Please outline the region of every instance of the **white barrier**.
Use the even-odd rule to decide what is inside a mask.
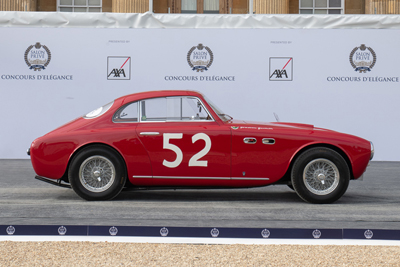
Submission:
[[[399,73],[397,65],[400,59],[397,47],[400,40],[400,16],[329,16],[265,15],[261,16],[120,14],[87,14],[0,12],[1,50],[0,78],[2,126],[0,144],[0,158],[27,158],[25,151],[35,138],[61,125],[122,95],[149,90],[186,89],[201,91],[234,118],[255,121],[274,121],[273,112],[277,113],[282,121],[307,123],[360,136],[374,142],[376,151],[375,160],[399,161],[400,145],[395,141],[400,130],[399,117]],[[198,60],[209,62],[203,66]]]

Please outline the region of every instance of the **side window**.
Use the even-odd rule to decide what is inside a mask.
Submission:
[[[116,112],[113,118],[113,122],[138,122],[138,102],[134,102],[124,106]]]
[[[209,120],[213,120],[209,115],[200,101],[200,100],[194,97],[167,97],[165,98],[157,98],[142,100],[141,103],[141,121],[190,121]]]
[[[182,119],[180,120],[212,120],[210,116],[208,114],[204,107],[201,103],[197,98],[189,97],[182,97]]]
[[[167,115],[167,103],[166,98],[155,98],[151,99],[141,100],[141,121],[166,121]]]

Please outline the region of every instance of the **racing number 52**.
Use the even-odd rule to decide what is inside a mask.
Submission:
[[[163,165],[170,168],[174,168],[178,167],[181,163],[183,159],[183,154],[181,149],[177,146],[173,144],[169,143],[170,139],[182,139],[183,135],[182,133],[163,133],[163,149],[168,149],[173,151],[176,155],[176,160],[172,161],[163,160]],[[205,140],[205,147],[200,151],[191,157],[188,164],[190,166],[196,166],[207,167],[209,161],[205,160],[199,160],[204,156],[210,151],[211,147],[211,139],[207,134],[203,133],[198,133],[192,136],[192,144],[199,140]]]

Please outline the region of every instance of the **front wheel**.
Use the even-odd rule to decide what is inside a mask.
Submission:
[[[108,200],[117,196],[120,192],[125,184],[126,178],[123,164],[118,154],[105,146],[97,145],[95,146],[91,146],[79,152],[73,159],[70,166],[68,174],[71,186],[76,193],[82,198],[88,200]]]
[[[339,199],[347,190],[350,178],[350,171],[347,163],[341,155],[332,149],[320,147],[321,148],[312,148],[302,153],[296,160],[292,169],[291,178],[292,184],[297,194],[304,200],[311,203],[324,204],[331,203]]]

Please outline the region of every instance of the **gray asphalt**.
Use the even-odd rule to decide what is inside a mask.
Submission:
[[[341,199],[333,204],[322,205],[304,203],[291,189],[284,185],[280,185],[249,189],[211,190],[178,190],[132,191],[122,192],[114,201],[90,202],[80,199],[72,189],[61,188],[34,179],[35,174],[29,160],[0,160],[0,225],[95,225],[138,226],[231,227],[300,228],[339,228],[400,229],[400,162],[372,162],[367,171],[363,181],[351,181],[348,191]]]

